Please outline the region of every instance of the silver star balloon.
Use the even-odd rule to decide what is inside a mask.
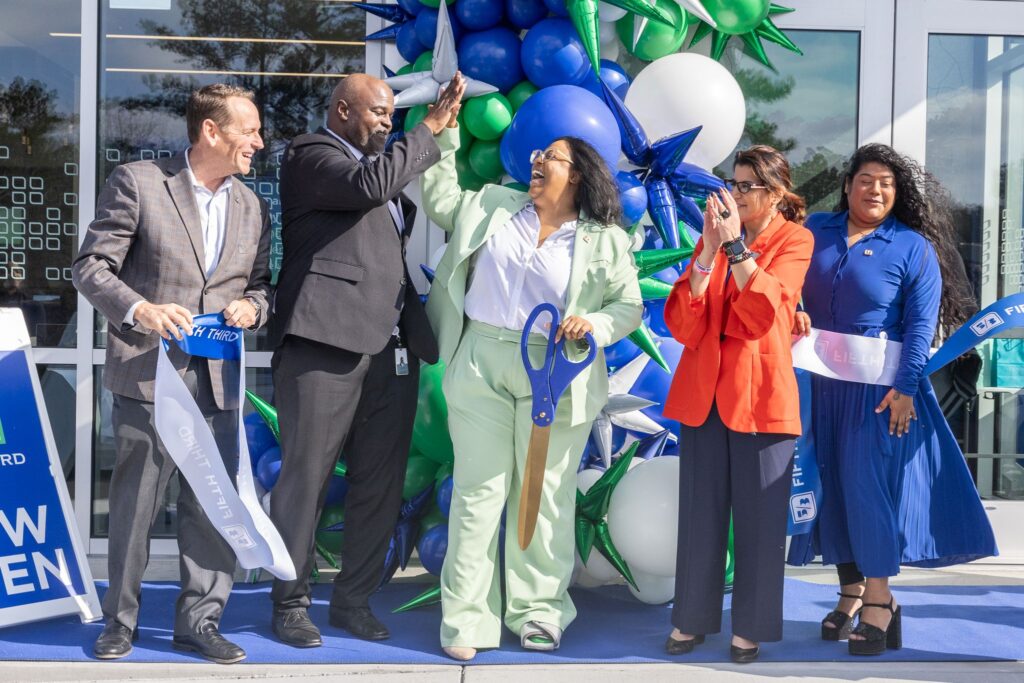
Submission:
[[[445,2],[440,2],[431,70],[387,78],[384,82],[395,90],[401,91],[395,96],[394,107],[399,108],[406,108],[421,104],[433,104],[437,99],[441,88],[453,78],[458,70],[458,60],[455,42]],[[466,84],[465,99],[499,91],[497,87],[463,75]]]
[[[717,24],[713,18],[707,11],[700,0],[675,0],[682,10],[689,12],[713,27],[717,27]],[[641,35],[647,24],[648,18],[637,16],[634,22],[633,49],[635,49]],[[650,4],[654,4],[656,0],[648,0]]]

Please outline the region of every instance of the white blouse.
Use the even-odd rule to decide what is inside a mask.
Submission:
[[[530,313],[540,303],[552,303],[563,316],[569,281],[577,221],[566,222],[546,239],[541,246],[537,246],[541,226],[534,205],[530,203],[510,218],[504,227],[492,234],[474,256],[471,280],[465,300],[465,313],[472,320],[511,330],[522,330]],[[533,332],[547,335],[548,316],[541,316]]]

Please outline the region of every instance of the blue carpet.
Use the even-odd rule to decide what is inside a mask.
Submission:
[[[388,612],[426,588],[423,584],[391,584],[373,598],[372,605],[392,631],[392,639],[379,643],[362,642],[326,624],[330,585],[316,585],[311,616],[323,629],[324,647],[299,651],[276,642],[270,630],[269,584],[236,586],[221,626],[223,633],[247,651],[249,663],[312,663],[453,664],[440,651],[438,643],[439,605],[395,615]],[[961,661],[1024,660],[1024,586],[925,586],[899,588],[894,592],[904,608],[904,649],[887,654],[884,661]],[[691,663],[728,662],[729,612],[725,613],[722,634],[710,637],[690,655],[675,659],[663,653],[663,643],[669,631],[670,607],[639,604],[622,586],[572,590],[580,615],[567,631],[561,649],[553,653],[529,653],[520,649],[517,640],[508,632],[500,650],[481,652],[472,664],[635,663],[675,661]],[[835,603],[835,587],[786,579],[784,641],[763,646],[760,661],[852,661],[844,643],[826,643],[819,639],[819,621]],[[74,617],[0,629],[0,660],[81,661],[91,659],[92,643],[102,628],[100,624],[83,625]],[[144,586],[141,638],[126,661],[180,663],[201,661],[196,656],[171,650],[171,630],[176,584],[150,583]]]

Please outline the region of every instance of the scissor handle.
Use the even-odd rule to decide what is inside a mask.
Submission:
[[[565,356],[565,337],[556,344],[554,341],[560,321],[560,316],[555,306],[546,302],[538,305],[530,314],[526,322],[521,339],[521,352],[525,369],[531,384],[533,399],[532,404],[531,417],[535,425],[542,426],[550,425],[553,420],[559,398],[574,378],[593,362],[597,354],[597,347],[594,339],[590,333],[586,333],[585,337],[588,344],[588,355],[580,361],[573,361]],[[528,355],[528,338],[538,318],[543,314],[551,315],[551,328],[548,336],[544,362],[539,368],[533,366]]]
[[[522,332],[520,343],[524,367],[530,380],[535,400],[539,393],[544,394],[550,394],[548,381],[550,374],[555,347],[554,336],[561,318],[556,307],[549,303],[541,303],[533,309],[528,317]],[[537,320],[543,313],[551,316],[551,332],[548,336],[544,362],[540,368],[533,366],[528,353],[528,342],[530,335]]]
[[[571,360],[565,354],[565,345],[567,340],[563,337],[555,346],[549,383],[550,389],[553,398],[553,402],[556,406],[559,398],[574,379],[595,360],[597,353],[596,343],[590,332],[584,334],[588,347],[588,352],[586,357],[578,361]]]

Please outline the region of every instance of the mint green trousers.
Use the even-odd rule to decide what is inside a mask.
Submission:
[[[502,606],[499,571],[499,542],[502,513],[507,503],[505,543],[505,577],[507,600],[503,621],[516,636],[528,621],[541,621],[565,629],[577,614],[567,591],[574,565],[574,523],[577,467],[590,431],[590,422],[570,427],[570,398],[567,390],[561,399],[551,431],[544,484],[535,534],[526,551],[520,549],[517,534],[517,520],[531,426],[531,387],[522,362],[518,333],[469,320],[444,380],[450,431],[454,446],[454,483],[449,521],[448,548],[441,575],[442,619],[440,638],[442,646],[497,647],[501,638]],[[529,353],[536,368],[543,362],[546,341],[540,334],[531,339]]]

